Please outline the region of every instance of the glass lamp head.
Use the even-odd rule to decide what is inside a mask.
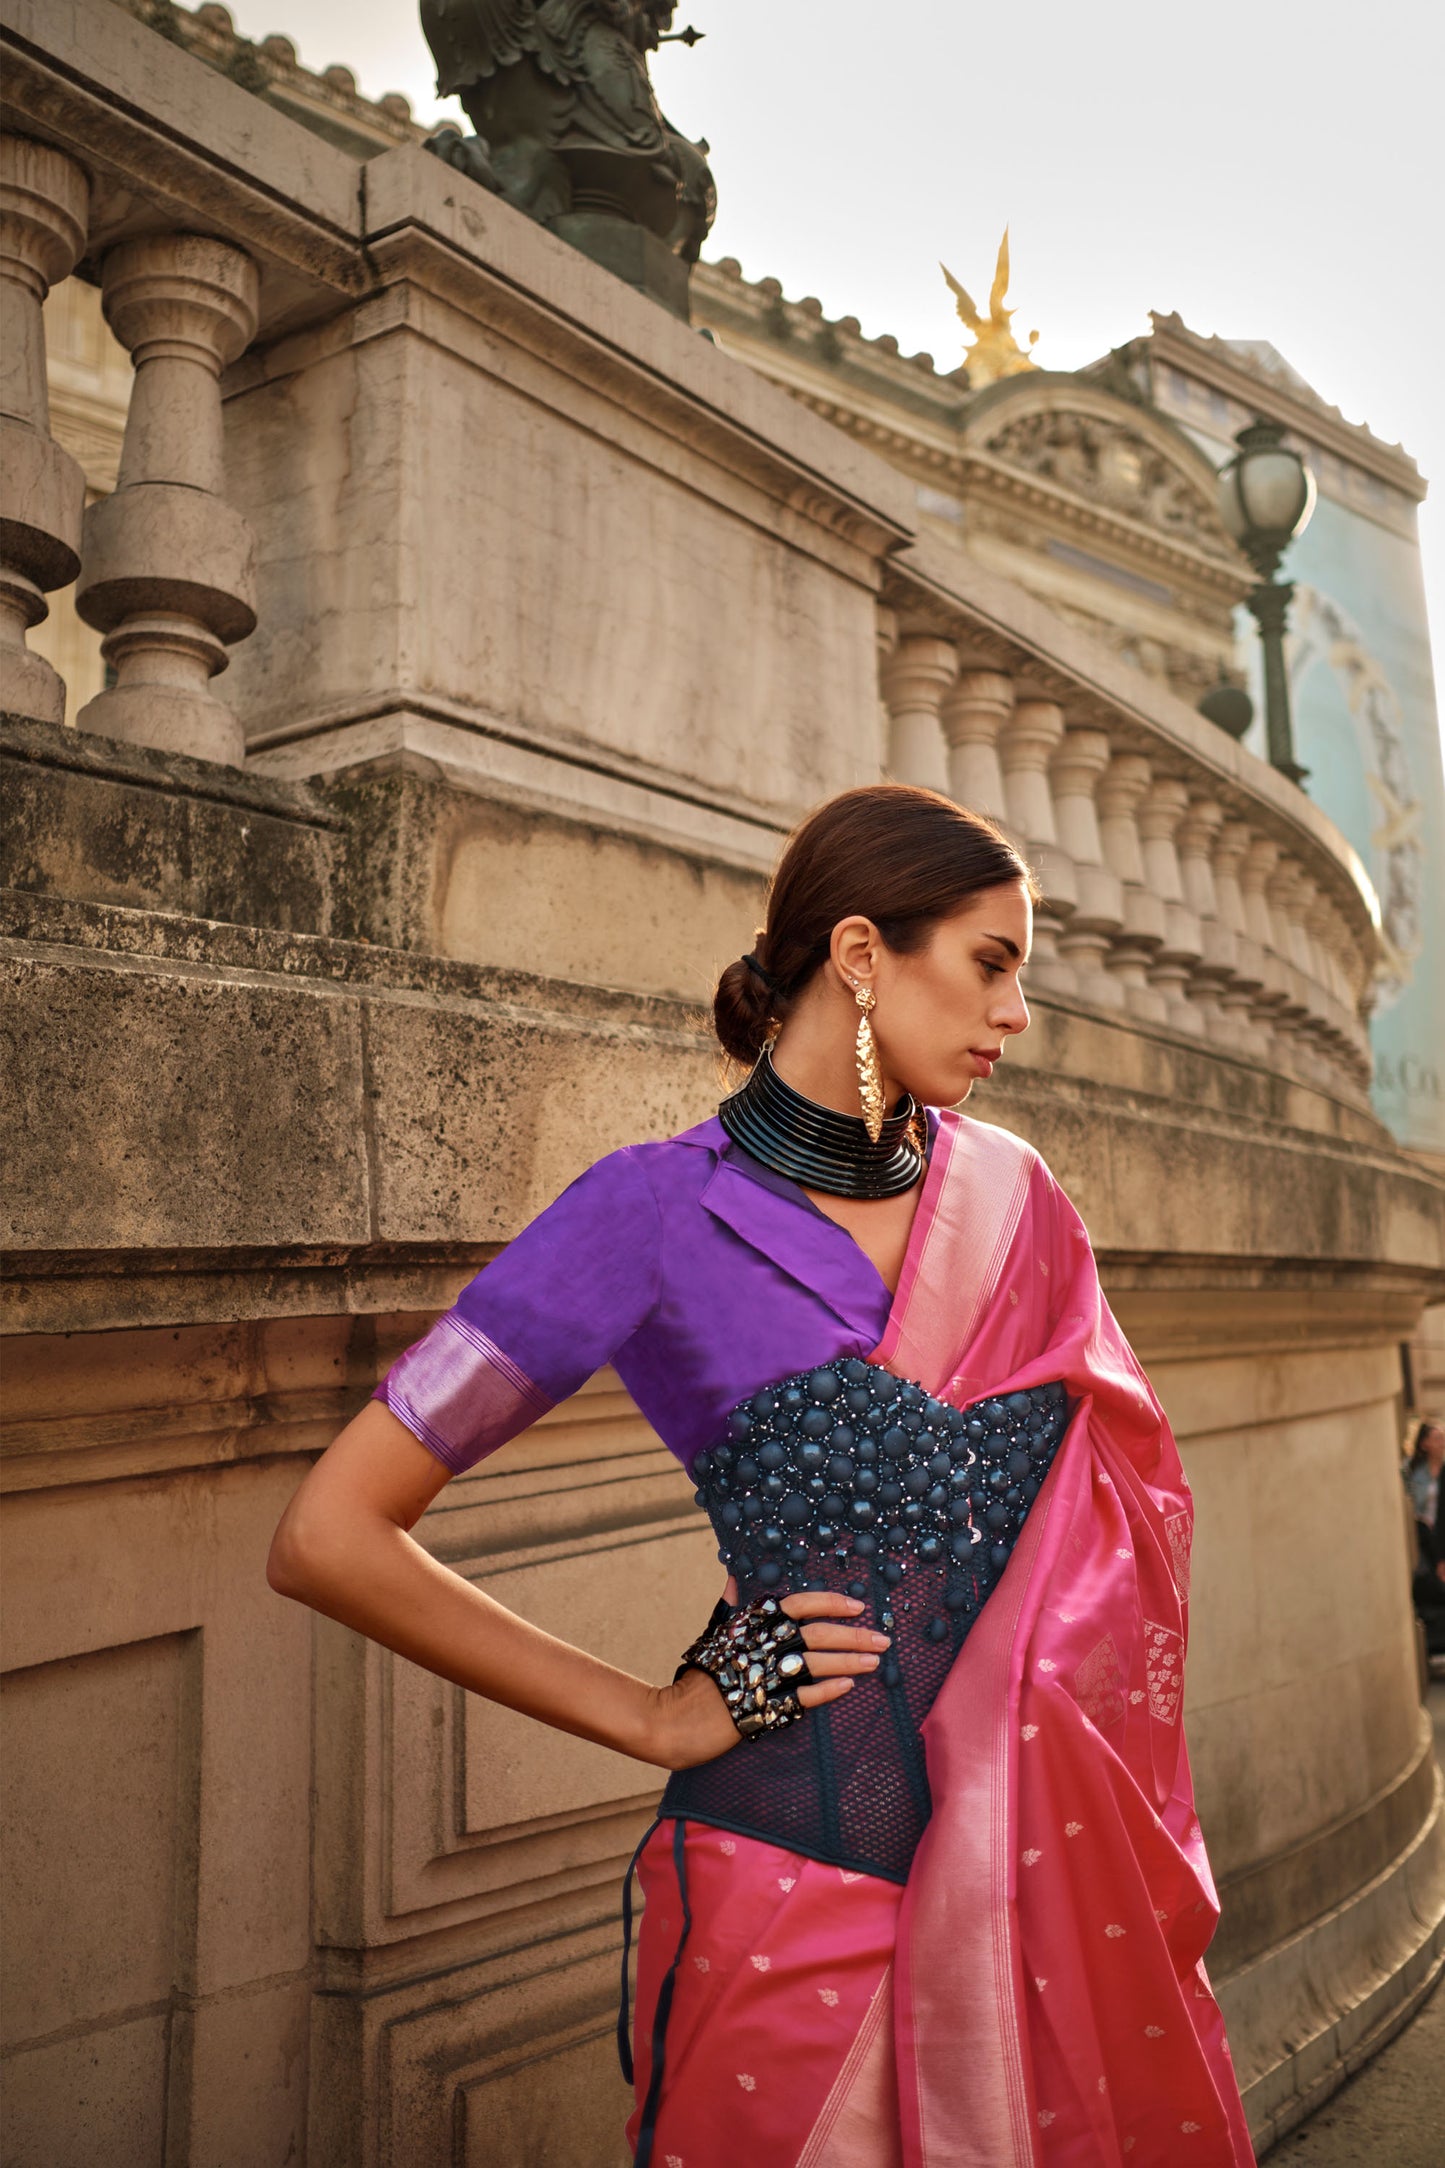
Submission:
[[[1272,576],[1289,541],[1302,531],[1313,511],[1316,493],[1314,478],[1299,453],[1284,444],[1282,425],[1258,419],[1236,435],[1237,452],[1218,474],[1218,505],[1222,523],[1265,580]]]

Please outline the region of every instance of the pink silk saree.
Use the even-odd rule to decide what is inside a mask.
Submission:
[[[1181,1720],[1192,1508],[1177,1448],[1158,1402],[1103,1298],[1085,1229],[1035,1152],[1003,1130],[944,1115],[887,1328],[872,1359],[957,1406],[1060,1378],[1076,1405],[1069,1431],[1014,1550],[922,1727],[934,1808],[904,1889],[692,1822],[685,1829],[692,1925],[671,2008],[656,2159],[670,2168],[1238,2168],[1254,2159],[1220,2014],[1202,1962],[1219,1910],[1196,1815]],[[662,1825],[640,1862],[650,1924],[639,1953],[637,2098],[646,2094],[656,1999],[680,1904],[670,1825]]]

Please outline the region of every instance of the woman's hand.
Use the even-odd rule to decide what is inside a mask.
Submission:
[[[811,1682],[797,1687],[797,1698],[806,1710],[841,1698],[852,1690],[854,1677],[875,1671],[891,1637],[855,1622],[866,1606],[860,1601],[832,1591],[798,1592],[780,1600],[782,1610],[801,1625]],[[719,1688],[707,1673],[690,1668],[675,1684],[657,1691],[656,1721],[661,1752],[655,1757],[670,1769],[685,1769],[717,1758],[742,1742]],[[736,1583],[730,1579],[724,1600],[737,1603]]]

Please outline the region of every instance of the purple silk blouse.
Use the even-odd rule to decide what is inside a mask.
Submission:
[[[454,1474],[466,1470],[577,1390],[596,1371],[610,1362],[649,1423],[686,1468],[721,1433],[727,1415],[742,1397],[793,1373],[848,1356],[867,1357],[882,1339],[893,1300],[868,1254],[793,1183],[743,1152],[715,1117],[673,1139],[624,1147],[591,1166],[463,1289],[452,1309],[394,1363],[375,1394]]]

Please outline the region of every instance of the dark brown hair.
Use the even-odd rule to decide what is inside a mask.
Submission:
[[[935,925],[983,890],[1021,880],[1035,902],[1039,892],[1028,867],[997,824],[933,791],[902,784],[885,783],[850,789],[823,803],[791,834],[769,888],[766,925],[756,933],[753,953],[766,979],[739,958],[723,970],[714,995],[714,1025],[725,1053],[750,1066],[827,955],[834,926],[852,914],[869,917],[893,952],[911,955],[924,946]]]

